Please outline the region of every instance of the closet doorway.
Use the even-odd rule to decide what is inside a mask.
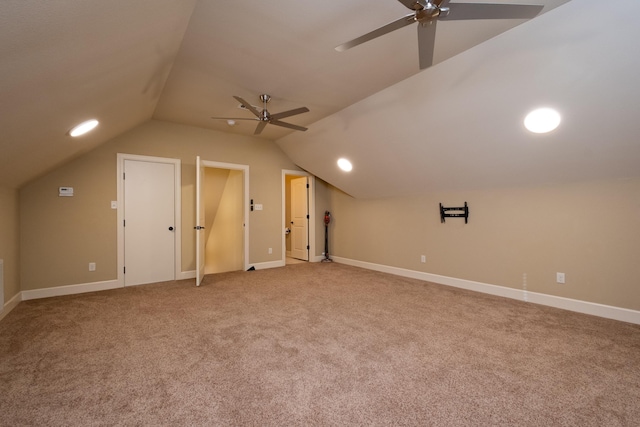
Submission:
[[[202,242],[196,250],[204,265],[204,274],[211,274],[231,271],[246,270],[248,261],[248,175],[249,167],[245,165],[230,164],[203,160],[200,165],[201,190],[198,195],[200,211],[205,219],[201,221],[203,229],[196,230]]]
[[[315,243],[315,221],[313,197],[313,177],[302,171],[283,170],[283,205],[282,209],[283,215],[283,260],[287,263],[314,261],[315,255],[314,247]]]

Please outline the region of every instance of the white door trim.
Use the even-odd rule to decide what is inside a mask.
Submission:
[[[309,203],[309,248],[309,261],[311,262],[316,260],[315,249],[315,239],[316,241],[315,228],[316,219],[315,210],[315,177],[307,172],[296,170],[282,170],[282,204],[281,208],[282,214],[282,218],[281,223],[283,227],[282,234],[282,262],[286,263],[286,244],[284,227],[285,225],[286,199],[286,176],[289,175],[289,176],[308,177],[309,189],[308,193]]]
[[[182,271],[181,248],[182,244],[181,231],[182,227],[181,214],[181,163],[180,159],[176,159],[118,153],[117,156],[117,259],[117,281],[120,287],[124,287],[124,229],[123,225],[124,215],[123,202],[124,204],[124,181],[123,177],[124,165],[125,160],[141,161],[157,163],[169,163],[174,165],[175,177],[175,248],[175,280],[179,279]]]
[[[213,168],[235,170],[242,171],[243,175],[243,213],[244,235],[243,249],[244,251],[244,264],[243,269],[246,271],[249,267],[249,207],[249,166],[245,165],[221,162],[206,160],[201,159],[201,166]]]

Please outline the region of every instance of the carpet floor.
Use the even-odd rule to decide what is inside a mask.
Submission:
[[[198,289],[191,280],[161,283],[92,293],[22,302],[0,322],[0,426],[79,426],[122,425],[311,426],[377,425],[418,426],[640,426],[640,326],[634,325],[332,263],[304,263],[274,269],[209,275]]]

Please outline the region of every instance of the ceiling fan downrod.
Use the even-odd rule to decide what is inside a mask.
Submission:
[[[263,109],[260,115],[259,119],[260,121],[269,122],[271,118],[269,113],[267,109],[267,104],[270,100],[271,99],[270,95],[266,94],[261,94],[259,98],[263,103]]]

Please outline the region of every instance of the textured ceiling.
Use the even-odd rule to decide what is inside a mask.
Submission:
[[[268,125],[261,137],[275,140],[297,164],[356,197],[372,197],[453,188],[504,185],[531,185],[548,182],[628,175],[638,166],[637,134],[638,85],[634,80],[639,68],[636,50],[640,29],[633,20],[640,8],[637,1],[621,0],[603,13],[601,2],[594,0],[513,0],[508,3],[544,3],[543,13],[530,21],[499,20],[442,22],[438,25],[434,67],[419,71],[415,24],[339,54],[333,47],[405,15],[408,9],[395,0],[327,0],[323,2],[226,0],[69,0],[62,2],[0,1],[0,185],[16,187],[152,118],[236,133],[253,134],[256,122],[242,121],[232,128],[210,116],[252,116],[239,108],[233,94],[259,105],[258,94],[267,93],[273,97],[268,109],[273,113],[306,105],[311,111],[285,120],[311,129],[301,133]],[[554,104],[563,111],[562,128],[546,136],[533,136],[522,131],[521,114],[538,104]],[[66,134],[73,125],[91,116],[102,121],[97,131],[76,140]],[[337,172],[334,158],[347,154],[356,164],[350,176]]]

